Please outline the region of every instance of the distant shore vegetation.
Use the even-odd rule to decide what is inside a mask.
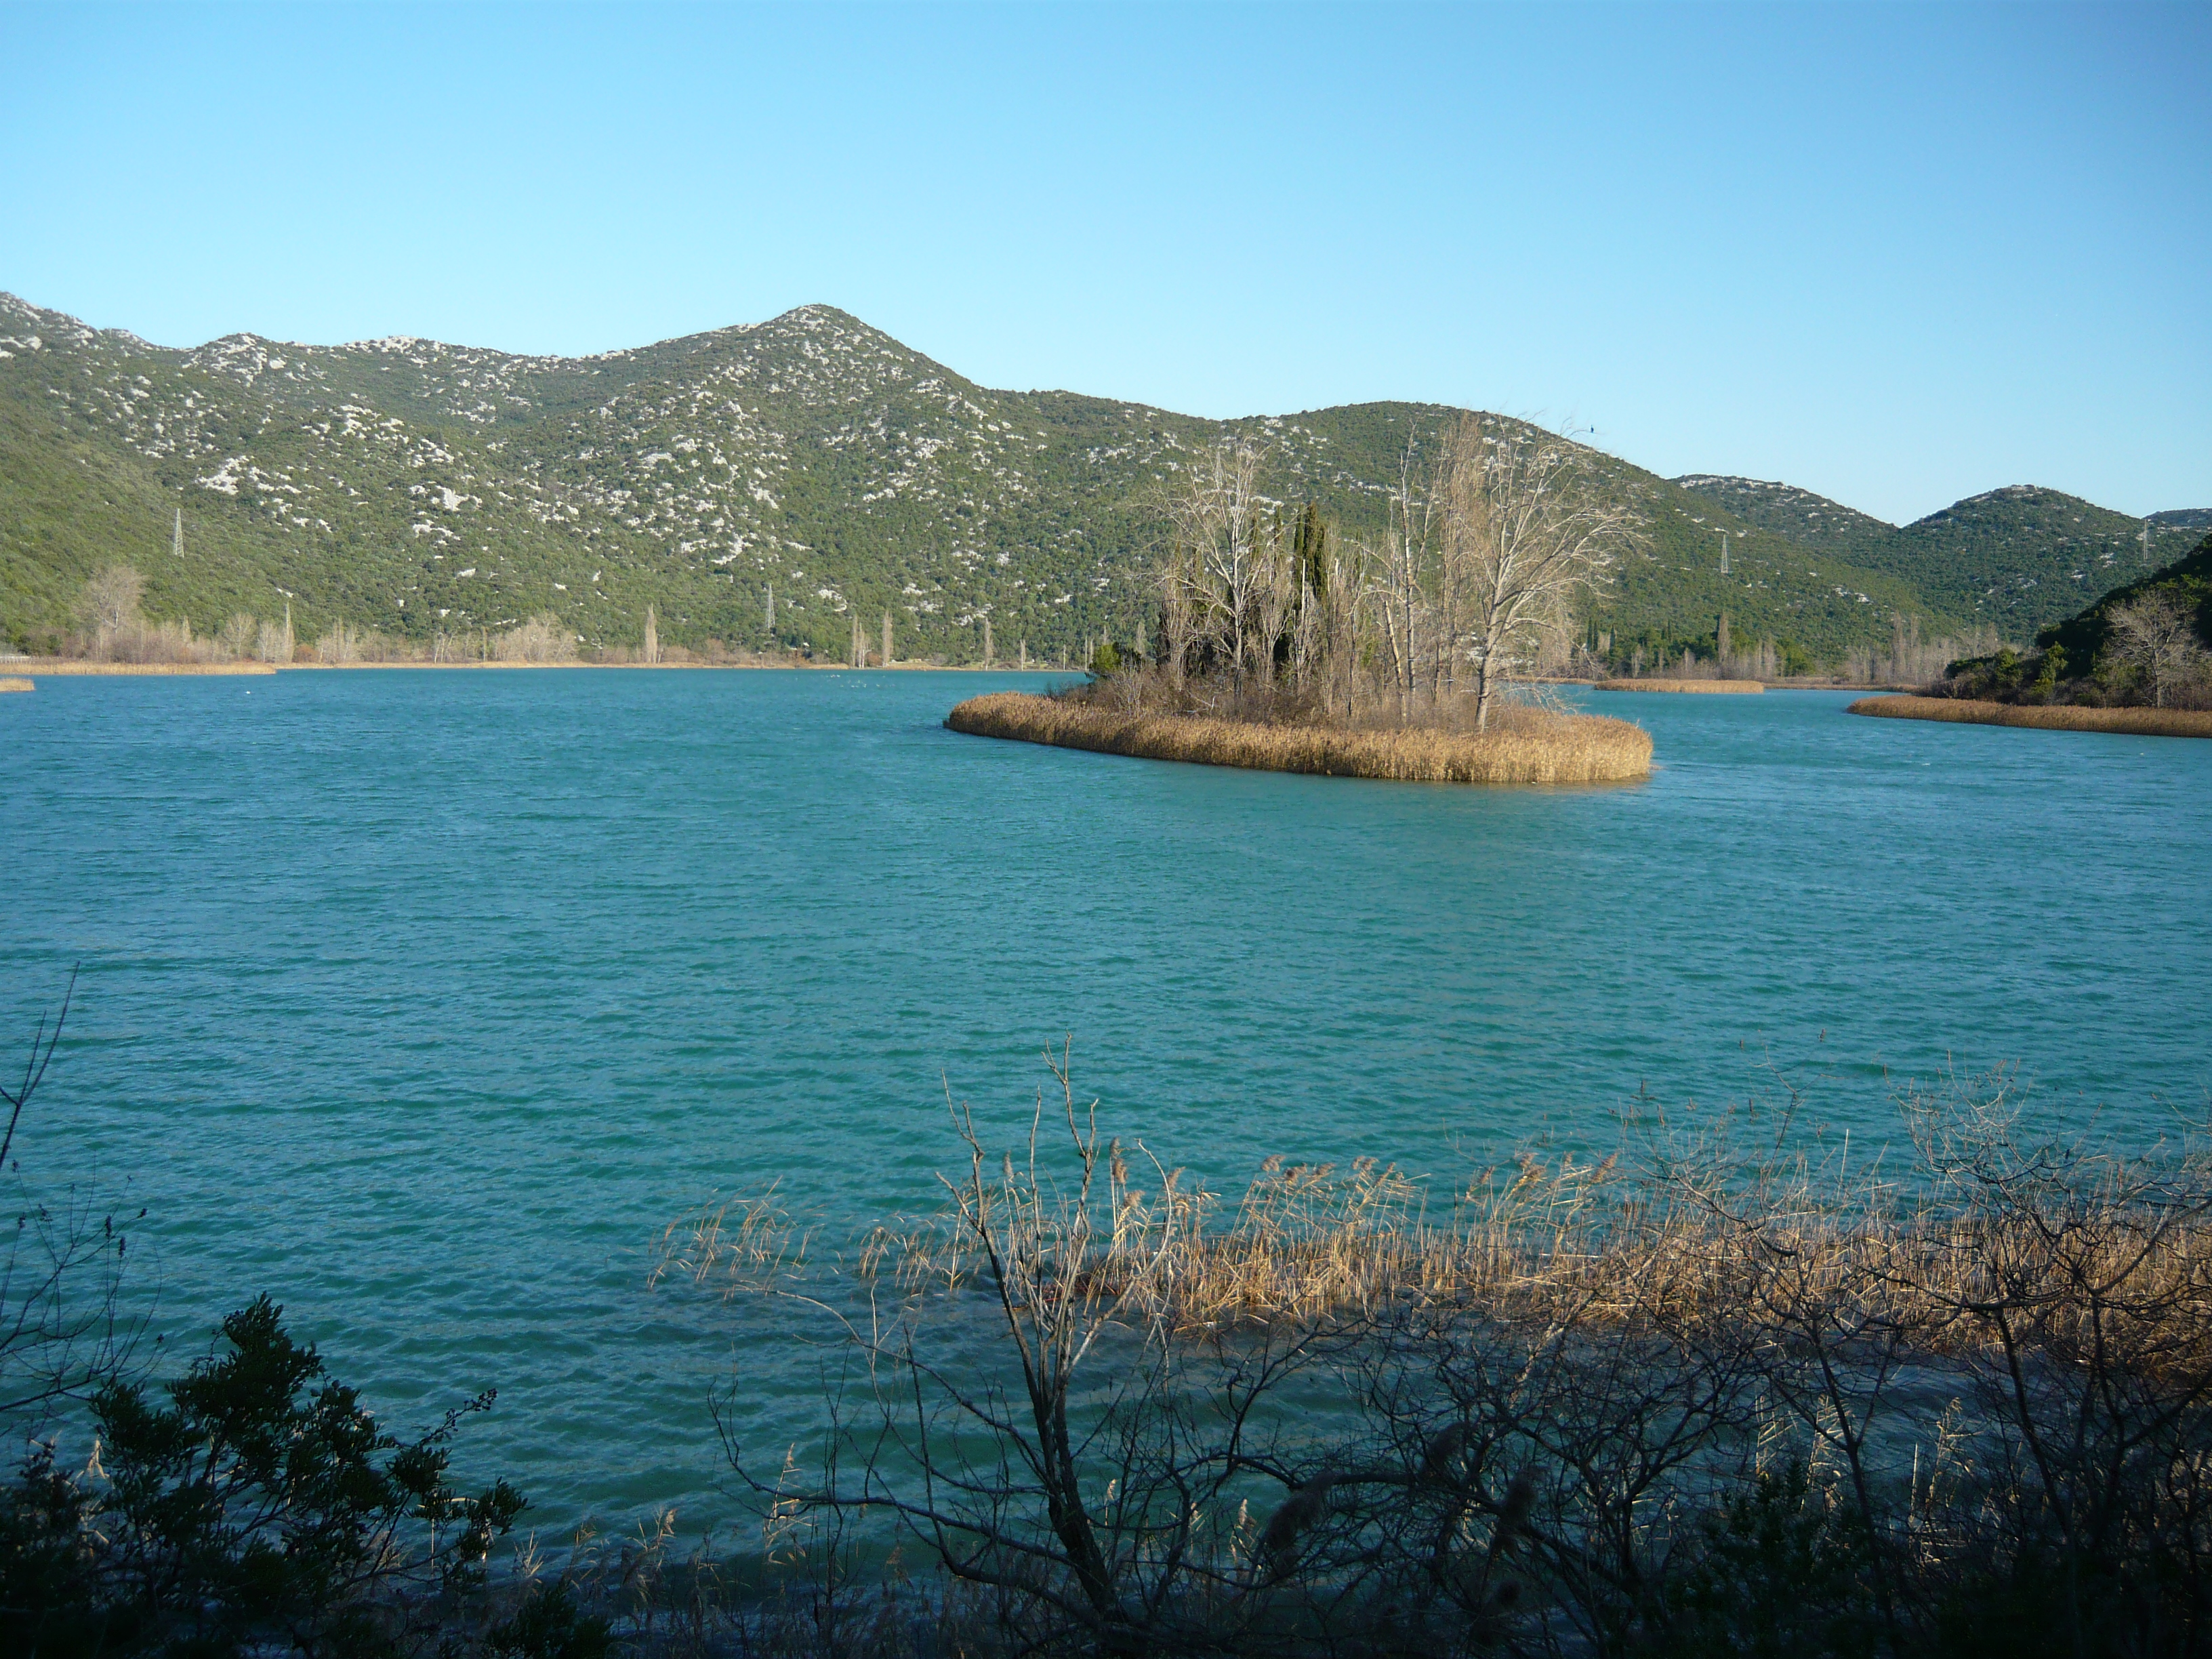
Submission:
[[[1603,679],[1595,682],[1595,690],[1638,691],[1684,694],[1756,694],[1765,692],[1765,684],[1756,679],[1681,679],[1653,678],[1643,679]]]
[[[434,630],[427,640],[362,629],[340,619],[310,640],[298,636],[289,602],[273,617],[238,611],[215,634],[196,634],[189,621],[151,619],[142,610],[146,579],[131,565],[112,564],[100,567],[81,588],[76,608],[76,629],[51,640],[54,661],[109,670],[189,671],[232,665],[346,666],[354,665],[550,665],[583,662],[614,665],[751,665],[804,660],[793,652],[772,655],[726,649],[713,641],[696,649],[660,642],[652,606],[647,608],[640,645],[584,647],[582,640],[550,611],[533,613],[498,629]]]
[[[2212,720],[2212,535],[2183,557],[2136,581],[2115,588],[2072,617],[2041,630],[2031,649],[2006,646],[1950,663],[1923,698],[1871,700],[1853,706],[1856,712],[1893,716],[2066,729],[2204,735]]]
[[[2057,703],[2004,702],[1956,697],[1893,694],[1861,698],[1850,705],[1848,712],[1860,715],[1951,723],[1993,725],[2031,729],[2103,732],[2124,735],[2212,738],[2212,710]]]

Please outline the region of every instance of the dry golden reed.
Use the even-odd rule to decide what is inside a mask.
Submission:
[[[2014,705],[1981,701],[1901,695],[1861,698],[1848,707],[1851,714],[2032,728],[2153,736],[2212,738],[2212,712],[2135,708]]]
[[[71,659],[37,662],[33,672],[42,676],[72,675],[175,676],[179,675],[268,675],[276,672],[272,665],[264,663],[240,661],[222,662],[143,663],[111,662]]]
[[[1613,679],[1594,682],[1594,688],[1598,690],[1736,694],[1763,693],[1766,687],[1759,680],[1653,678],[1650,679]]]
[[[1625,721],[1587,715],[1556,715],[1478,735],[1419,729],[1347,731],[1229,721],[1190,715],[1127,715],[1027,693],[1000,692],[969,700],[954,708],[945,724],[955,732],[1146,758],[1315,775],[1416,781],[1498,784],[1573,784],[1640,780],[1650,775],[1652,744],[1649,733]]]
[[[1343,1168],[1267,1160],[1232,1207],[1181,1171],[1156,1170],[1152,1186],[1114,1149],[1102,1212],[1080,1249],[1064,1212],[1050,1230],[1083,1297],[1182,1334],[1364,1316],[1388,1307],[1485,1307],[1498,1318],[1601,1324],[1658,1316],[1682,1329],[1729,1321],[1789,1321],[1816,1307],[1904,1333],[1926,1354],[1975,1351],[1997,1338],[1973,1313],[2001,1278],[2055,1332],[2083,1321],[2084,1284],[2127,1308],[2126,1321],[2160,1366],[2212,1359],[2212,1169],[2202,1149],[2174,1160],[2132,1161],[2072,1147],[2027,1147],[2000,1127],[1959,1119],[1941,1139],[1891,1163],[1745,1156],[1726,1128],[1705,1142],[1617,1152],[1600,1162],[1525,1155],[1447,1194],[1364,1157]],[[808,1240],[767,1202],[755,1202],[735,1230],[714,1211],[671,1227],[663,1270],[732,1284],[769,1279],[804,1255]],[[979,1282],[988,1273],[967,1213],[951,1211],[870,1234],[855,1261],[861,1279],[887,1278],[908,1295]],[[1000,1204],[995,1217],[1002,1229],[1017,1211]]]
[[[0,693],[16,692],[31,692],[33,689],[33,682],[27,678],[12,677],[0,677]]]

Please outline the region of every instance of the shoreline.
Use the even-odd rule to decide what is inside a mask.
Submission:
[[[104,676],[156,677],[176,676],[268,676],[277,672],[273,665],[257,662],[161,664],[94,663],[67,659],[24,659],[0,662],[0,669],[15,675],[52,678]]]
[[[1863,697],[1848,706],[1847,713],[1873,717],[1995,726],[2016,728],[2160,737],[2212,738],[2212,712],[2133,708],[2094,708],[2069,705],[2024,705],[1906,695]]]
[[[1641,781],[1650,775],[1651,738],[1641,727],[1603,716],[1569,715],[1547,732],[1497,732],[1474,736],[1424,730],[1333,731],[1218,720],[1196,716],[1122,715],[1029,693],[1004,690],[965,701],[951,710],[943,724],[955,732],[1133,757],[1267,771],[1402,781],[1504,785],[1592,784]]]
[[[1632,692],[1651,692],[1667,694],[1763,694],[1767,689],[1765,684],[1757,680],[1654,678],[1650,679],[1608,679],[1591,682],[1591,689],[1600,691]]]
[[[1066,667],[954,665],[899,662],[859,670],[842,662],[666,662],[653,664],[586,661],[540,662],[501,659],[456,662],[386,661],[335,664],[314,662],[274,664],[254,661],[153,664],[96,662],[76,659],[0,659],[0,671],[15,676],[79,677],[258,676],[296,672],[423,670],[438,672],[494,670],[786,671],[866,672],[988,673],[1067,673],[1081,672]]]

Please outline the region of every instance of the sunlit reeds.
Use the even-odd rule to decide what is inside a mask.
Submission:
[[[1899,695],[1863,697],[1849,705],[1849,713],[1880,717],[2045,729],[2155,736],[2212,738],[2212,712],[2138,707],[2102,708],[2073,705],[2012,704],[1978,700]]]
[[[1594,688],[1597,690],[1734,694],[1763,693],[1766,688],[1761,681],[1752,679],[1624,678],[1594,681]]]
[[[1449,1187],[1363,1158],[1340,1169],[1268,1159],[1232,1204],[1138,1146],[1106,1140],[1066,1086],[1064,1109],[1035,1116],[1025,1152],[988,1150],[965,1109],[954,1114],[963,1164],[941,1215],[871,1235],[851,1288],[870,1311],[842,1323],[877,1392],[840,1397],[820,1476],[732,1462],[777,1527],[854,1523],[891,1514],[939,1553],[951,1576],[996,1591],[991,1618],[1035,1651],[1374,1653],[1468,1648],[1376,1640],[1381,1625],[1480,1638],[1481,1650],[1555,1654],[1558,1628],[1672,1631],[1675,1645],[1623,1642],[1620,1652],[1770,1651],[1728,1638],[1738,1611],[1816,1604],[1818,1618],[1894,1632],[1887,1651],[1935,1654],[1957,1608],[1986,1617],[2149,1632],[2155,1639],[2064,1652],[2197,1653],[2160,1637],[2205,1591],[2204,1446],[2212,1437],[2212,1151],[2195,1137],[2124,1148],[2025,1127],[2007,1073],[1900,1092],[1895,1132],[1875,1147],[1802,1127],[1804,1103],[1778,1074],[1786,1100],[1635,1119],[1613,1158],[1530,1153]],[[739,1225],[677,1229],[693,1277],[729,1284],[788,1253]],[[1819,1571],[1764,1559],[1741,1594],[1698,1605],[1714,1575],[1748,1571],[1730,1529],[1755,1523],[1796,1541]],[[975,1345],[992,1329],[1004,1339],[996,1366]]]
[[[954,708],[945,724],[957,732],[1139,757],[1314,775],[1419,781],[1500,784],[1575,784],[1640,779],[1649,775],[1652,739],[1640,727],[1607,718],[1528,710],[1498,729],[1477,734],[1419,727],[1376,730],[1233,721],[1182,714],[1125,714],[1094,705],[1011,691],[974,698]]]

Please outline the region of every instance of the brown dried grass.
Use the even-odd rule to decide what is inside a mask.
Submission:
[[[32,664],[33,672],[41,676],[150,676],[268,675],[276,672],[270,664],[246,661],[210,662],[163,662],[144,663],[101,661],[85,659],[61,659]]]
[[[1901,695],[1861,698],[1849,706],[1848,713],[1870,716],[2043,729],[2170,737],[2212,738],[2212,712],[2136,708],[2096,708],[2067,705],[2016,705],[1983,701]]]
[[[34,689],[33,683],[29,678],[12,677],[0,677],[0,693],[18,692],[30,692]]]
[[[1593,689],[1600,690],[1680,693],[1763,694],[1766,685],[1758,680],[1653,678],[1650,679],[1612,679],[1593,682]]]
[[[1060,699],[1008,690],[969,700],[954,708],[945,724],[955,732],[1139,757],[1312,775],[1419,781],[1496,784],[1571,784],[1633,781],[1649,776],[1652,744],[1648,733],[1626,722],[1600,717],[1522,711],[1508,728],[1477,735],[1427,729],[1357,730],[1231,721],[1184,714],[1127,714]]]
[[[1810,1320],[1897,1334],[1923,1355],[1978,1353],[2004,1335],[1986,1316],[1998,1302],[2021,1308],[2045,1347],[2069,1348],[2096,1326],[2152,1370],[2212,1366],[2212,1147],[2197,1138],[2123,1155],[2084,1140],[2041,1140],[2021,1135],[2012,1078],[2002,1072],[1899,1094],[1899,1135],[1874,1158],[1821,1139],[1779,1140],[1725,1112],[1691,1129],[1632,1135],[1604,1160],[1526,1153],[1443,1190],[1371,1158],[1340,1167],[1267,1159],[1233,1204],[1138,1147],[1102,1147],[1095,1200],[1046,1199],[1035,1178],[975,1193],[936,1214],[872,1230],[842,1261],[911,1297],[985,1281],[993,1264],[977,1247],[981,1218],[1006,1238],[1030,1231],[1079,1300],[1170,1332],[1193,1333],[1364,1317],[1394,1307],[1483,1308],[1494,1318],[1538,1325],[1661,1322],[1677,1330],[1747,1326],[1780,1332]],[[779,1208],[767,1197],[699,1211],[668,1228],[656,1272],[733,1291],[760,1288],[803,1270],[814,1235]]]

